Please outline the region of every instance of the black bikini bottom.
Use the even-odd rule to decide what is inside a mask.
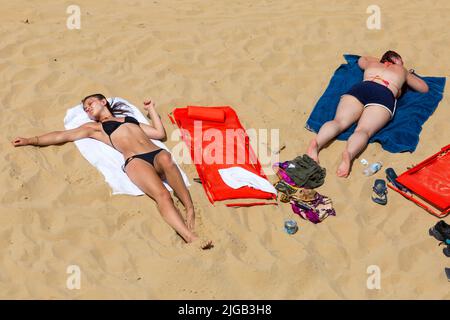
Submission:
[[[147,153],[134,155],[126,159],[124,165],[123,164],[122,169],[125,173],[125,168],[132,159],[138,158],[143,160],[154,166],[154,160],[156,156],[159,152],[163,151],[163,149],[158,149]]]

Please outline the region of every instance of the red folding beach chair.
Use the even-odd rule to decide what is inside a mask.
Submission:
[[[411,191],[411,193],[404,192],[391,183],[387,183],[390,188],[398,192],[424,209],[439,218],[443,218],[450,213],[450,145],[447,145],[437,153],[411,168],[399,176],[396,181]]]
[[[184,108],[176,108],[168,115],[172,122],[185,131],[182,135],[182,138],[187,145],[190,151],[191,157],[194,162],[201,181],[207,196],[211,203],[217,201],[241,199],[259,199],[272,200],[272,202],[257,202],[243,203],[239,202],[225,204],[229,206],[276,205],[274,194],[251,188],[246,186],[238,189],[234,189],[225,184],[220,175],[218,170],[236,166],[247,170],[267,180],[260,163],[250,145],[248,136],[240,122],[238,117],[234,110],[229,106],[217,107],[207,107],[189,106]],[[211,130],[220,133],[223,138],[221,142],[213,141],[220,144],[220,152],[227,163],[216,162],[210,163],[204,160],[204,153],[210,146],[211,140],[206,138],[206,132]],[[230,132],[238,132],[239,134],[231,139],[227,139],[227,130]],[[242,161],[238,161],[238,155],[243,155]],[[201,124],[200,128],[195,127],[196,122]],[[227,150],[231,151],[231,157],[228,157]]]

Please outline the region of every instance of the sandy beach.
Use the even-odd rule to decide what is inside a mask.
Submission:
[[[337,178],[335,174],[345,142],[337,141],[321,152],[321,165],[327,168],[326,183],[318,190],[332,199],[338,215],[316,225],[295,216],[287,204],[231,209],[220,203],[210,204],[200,183],[192,183],[190,190],[196,208],[198,233],[214,240],[215,248],[205,252],[188,248],[160,216],[154,202],[147,197],[111,196],[111,190],[101,174],[83,158],[73,142],[61,146],[13,148],[10,141],[17,136],[32,136],[54,130],[64,130],[63,120],[68,108],[75,106],[86,95],[99,92],[107,96],[123,97],[141,108],[144,98],[153,97],[169,136],[175,129],[167,115],[174,107],[231,105],[236,111],[244,127],[258,129],[279,129],[280,142],[287,147],[280,153],[280,160],[289,160],[304,153],[313,134],[304,128],[306,120],[346,53],[380,56],[390,48],[404,57],[406,67],[426,76],[450,77],[449,30],[450,1],[376,1],[381,10],[381,30],[368,30],[366,8],[374,1],[268,1],[131,0],[125,1],[76,1],[81,10],[81,30],[69,30],[66,25],[68,1],[0,0],[0,98],[2,137],[0,143],[0,299],[450,299],[450,288],[443,271],[450,263],[427,230],[439,220],[391,190],[387,206],[380,206],[371,201],[373,179],[362,176],[362,167],[357,161],[349,178]],[[378,144],[370,144],[361,157],[371,161],[379,160],[399,172],[435,153],[449,143],[450,95],[447,87],[443,99],[423,128],[415,153],[388,153]],[[81,271],[81,289],[69,290],[66,285],[69,265],[78,265]],[[372,265],[380,266],[381,290],[367,289],[367,268]],[[301,229],[294,235],[285,234],[282,222],[289,217],[295,219]],[[181,164],[190,179],[198,177],[194,166]],[[171,147],[178,143],[169,139],[166,144]],[[385,178],[380,171],[375,177]]]

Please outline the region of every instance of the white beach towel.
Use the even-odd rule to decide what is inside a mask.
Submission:
[[[231,167],[226,169],[218,169],[219,173],[225,184],[234,189],[240,188],[244,186],[249,186],[249,187],[271,193],[277,194],[277,192],[273,185],[267,180],[241,167]]]
[[[122,166],[124,163],[124,157],[120,152],[102,142],[89,138],[74,141],[82,155],[95,167],[101,172],[112,189],[112,194],[125,194],[138,196],[144,194],[129,178],[122,170]],[[67,130],[75,128],[92,121],[83,109],[82,103],[72,108],[68,109],[64,121],[64,125]],[[121,98],[108,98],[108,101],[123,102],[130,106],[129,111],[140,123],[150,124],[145,116],[133,105],[127,101]],[[150,139],[154,144],[170,152],[168,148],[161,141]],[[190,186],[189,179],[177,164],[186,186]],[[169,191],[173,191],[165,181],[164,184]]]

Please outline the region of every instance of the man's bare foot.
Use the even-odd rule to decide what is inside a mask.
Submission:
[[[336,172],[338,177],[344,177],[344,178],[348,177],[350,171],[351,163],[351,159],[350,154],[346,151],[344,151],[342,155],[342,161],[337,170],[337,172]]]
[[[194,237],[192,241],[188,242],[190,246],[195,246],[202,250],[208,250],[213,248],[214,246],[211,240],[202,239],[198,237]]]
[[[186,224],[187,226],[190,231],[194,231],[195,225],[195,213],[194,208],[190,208],[186,210]]]
[[[307,155],[317,162],[318,163],[319,163],[318,154],[319,153],[318,146],[316,139],[315,139],[311,140],[311,141],[307,151]]]

